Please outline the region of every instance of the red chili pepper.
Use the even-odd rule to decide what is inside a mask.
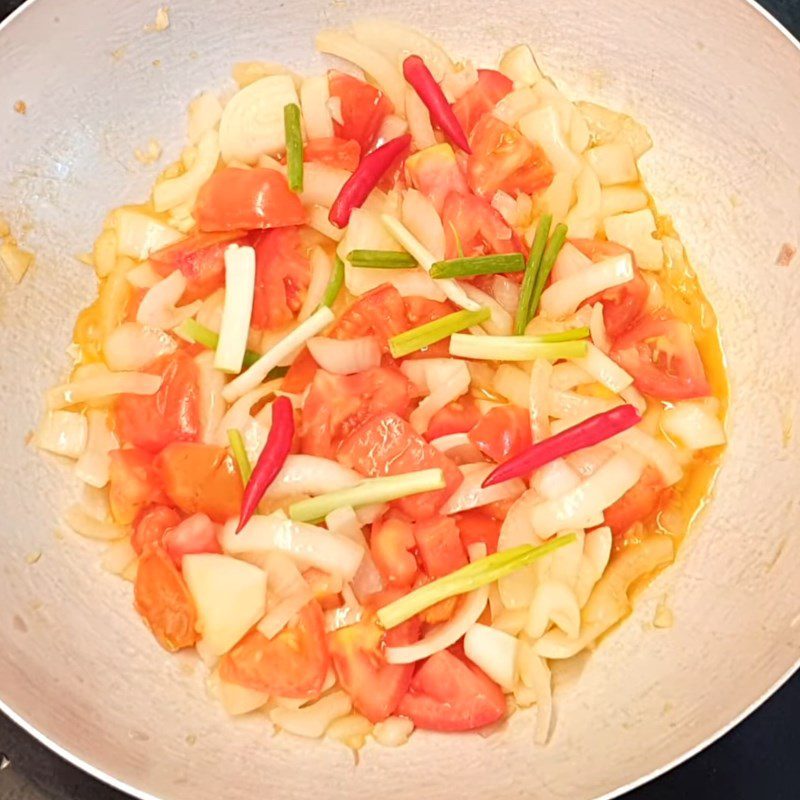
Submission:
[[[639,413],[632,405],[622,405],[591,417],[582,422],[531,446],[516,456],[505,461],[489,474],[482,484],[484,488],[513,478],[526,476],[540,467],[556,459],[601,442],[636,425],[642,419]]]
[[[283,467],[291,448],[295,427],[292,403],[286,396],[279,396],[272,405],[272,423],[265,446],[260,455],[244,491],[240,519],[235,533],[239,533],[252,516],[265,492]]]
[[[424,62],[422,58],[416,55],[410,55],[403,61],[403,70],[404,76],[414,89],[429,111],[432,119],[450,139],[455,145],[468,154],[471,153],[467,137],[445,96],[441,88]]]
[[[357,169],[344,185],[340,191],[330,210],[329,219],[332,224],[340,228],[345,227],[348,223],[352,210],[361,206],[383,175],[410,144],[412,138],[408,133],[389,141],[362,158]]]

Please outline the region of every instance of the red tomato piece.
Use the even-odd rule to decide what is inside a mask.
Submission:
[[[301,450],[306,453],[330,458],[334,457],[341,442],[366,419],[376,413],[389,412],[404,416],[410,412],[412,398],[418,393],[410,381],[399,371],[390,367],[378,367],[348,376],[336,375],[320,370],[316,372],[311,388],[303,407],[300,431]]]
[[[316,162],[349,171],[354,172],[358,166],[360,160],[361,148],[358,141],[345,139],[337,137],[310,139],[304,147],[303,157],[305,162]]]
[[[497,551],[497,545],[502,524],[500,520],[479,508],[459,513],[453,516],[458,527],[463,545],[466,549],[471,545],[481,543],[486,546],[487,555]]]
[[[145,450],[134,448],[133,449],[115,450],[110,452],[109,487],[109,499],[112,515],[119,524],[127,525],[132,523],[143,509],[152,504],[165,502],[166,498],[162,490],[160,479],[154,464],[154,456]]]
[[[409,328],[413,328],[436,320],[458,310],[451,302],[440,302],[417,296],[403,297]],[[449,338],[411,353],[407,358],[449,358]]]
[[[223,447],[199,443],[176,442],[167,446],[156,458],[154,465],[160,476],[164,490],[172,503],[186,514],[204,513],[214,521],[222,523],[240,513],[243,491],[241,479],[233,459]]]
[[[290,324],[301,307],[310,281],[310,265],[299,227],[285,227],[256,234],[253,244],[256,256],[256,271],[254,296],[250,326],[258,330],[278,330]]]
[[[411,586],[417,575],[417,562],[413,552],[416,545],[414,528],[410,522],[398,515],[391,515],[372,524],[370,539],[370,550],[374,561],[384,581],[385,586]]]
[[[418,728],[441,731],[465,731],[480,728],[500,720],[506,714],[506,701],[502,690],[476,667],[469,665],[448,651],[443,650],[428,658],[416,672],[409,690],[398,706],[398,713],[411,719]]]
[[[319,368],[317,363],[307,348],[304,348],[291,364],[288,371],[282,381],[281,388],[284,392],[300,394],[310,384]]]
[[[226,167],[214,173],[199,191],[194,211],[199,231],[217,231],[250,230],[282,227],[303,224],[306,216],[299,196],[290,190],[286,178],[276,170],[264,168],[243,169],[232,167]]]
[[[497,190],[501,190],[514,197],[519,193],[534,194],[546,188],[553,181],[554,173],[551,163],[541,147],[533,144],[519,131],[491,115],[486,115],[477,124],[470,138],[472,152],[467,161],[467,178],[470,188],[478,195],[490,200]]]
[[[194,441],[198,438],[200,425],[199,396],[199,372],[194,360],[180,349],[173,354],[160,357],[144,371],[163,377],[162,383],[158,391],[152,395],[121,394],[117,399],[114,412],[116,434],[121,442],[157,452],[172,441]]]
[[[457,433],[468,433],[481,419],[481,414],[473,398],[467,394],[455,401],[452,401],[439,411],[434,414],[429,423],[424,437],[430,441],[440,437]]]
[[[437,212],[441,213],[447,195],[453,192],[464,195],[469,191],[466,178],[459,165],[452,147],[448,144],[439,144],[419,151],[408,157],[405,162],[406,174],[411,185],[429,198],[436,208]]]
[[[421,561],[426,572],[431,578],[438,578],[447,575],[464,566],[468,563],[467,555],[461,540],[456,522],[450,517],[436,517],[418,522],[414,527],[414,537],[416,541]]]
[[[394,287],[387,283],[379,286],[363,295],[341,315],[330,335],[334,338],[347,339],[369,336],[377,336],[384,353],[388,352],[388,339],[409,328],[404,299]]]
[[[414,664],[392,665],[386,663],[381,647],[382,633],[372,618],[368,618],[354,625],[342,628],[329,634],[328,640],[334,669],[341,687],[352,697],[354,708],[374,723],[385,719],[395,712],[399,703],[408,690],[414,670]],[[387,646],[401,646],[411,644],[419,639],[420,623],[415,617],[386,632],[383,640]],[[376,608],[388,602],[388,598],[383,598]]]
[[[172,561],[163,549],[156,545],[148,545],[139,561],[134,587],[134,599],[135,607],[162,646],[172,652],[194,645],[198,638],[196,630],[197,616],[195,604],[181,575]]]
[[[645,306],[649,292],[649,287],[640,270],[634,266],[634,278],[626,283],[606,290],[589,298],[584,304],[591,305],[600,301],[603,305],[603,316],[606,332],[612,341],[626,331],[639,316]],[[574,239],[569,241],[581,252],[595,262],[631,251],[613,242],[607,242],[590,239]]]
[[[704,396],[708,396],[711,392],[702,360],[689,325],[670,316],[667,311],[641,316],[637,323],[614,342],[610,355],[624,369],[633,376],[636,387],[647,395],[664,400],[677,400]]]
[[[223,553],[218,539],[223,529],[219,524],[213,522],[206,514],[198,513],[189,517],[165,532],[163,539],[164,548],[177,567],[181,569],[183,557],[190,554],[209,553]]]
[[[467,257],[482,255],[522,252],[522,246],[519,239],[497,210],[492,207],[487,201],[474,195],[452,193],[446,198],[442,214],[446,245],[446,258]]]
[[[337,137],[356,141],[360,146],[361,155],[368,153],[375,143],[384,119],[395,111],[392,103],[375,87],[352,76],[332,71],[329,75],[329,89],[331,98],[340,99],[342,124],[334,120],[334,130]]]
[[[446,486],[440,490],[412,495],[395,501],[396,507],[413,520],[423,520],[435,515],[441,506],[462,481],[461,473],[452,461],[417,434],[409,423],[394,413],[385,412],[371,417],[359,426],[340,446],[338,457],[342,463],[367,476],[396,475],[431,468],[439,468],[443,470]]]
[[[131,545],[139,556],[148,544],[161,545],[167,530],[174,527],[180,523],[182,517],[173,508],[163,505],[156,505],[149,508],[140,514],[135,524],[134,531],[131,537]]]
[[[621,541],[626,533],[635,523],[648,520],[658,508],[665,489],[664,482],[661,476],[654,467],[648,465],[643,472],[640,480],[620,498],[604,511],[605,522],[611,529],[616,542]]]
[[[496,462],[501,462],[521,452],[532,444],[529,412],[515,405],[510,404],[493,407],[468,434],[471,440],[483,453]]]
[[[316,698],[321,692],[330,662],[330,658],[325,638],[324,617],[319,603],[312,599],[299,613],[295,624],[290,624],[270,640],[255,629],[249,632],[220,662],[220,675],[223,680],[248,688],[282,697],[303,698]]]
[[[500,100],[512,91],[513,87],[512,81],[497,70],[481,69],[478,73],[478,82],[472,87],[453,104],[452,108],[465,133],[469,135],[480,119],[487,113],[491,111]]]
[[[206,297],[225,285],[224,251],[230,244],[242,239],[246,232],[236,230],[212,233],[196,232],[191,234],[185,239],[151,254],[149,258],[154,270],[159,274],[166,277],[177,269],[187,278],[187,286],[182,299],[187,302]]]

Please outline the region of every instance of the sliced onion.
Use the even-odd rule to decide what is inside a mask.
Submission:
[[[333,261],[323,248],[316,247],[311,251],[310,262],[311,276],[305,299],[298,315],[298,320],[301,321],[308,318],[321,303],[324,296],[333,271]]]
[[[376,146],[383,144],[405,134],[408,130],[408,123],[404,118],[395,114],[390,114],[385,117],[378,132],[376,142]]]
[[[596,583],[603,574],[609,561],[613,540],[612,532],[606,525],[593,530],[585,536],[583,553],[575,584],[575,594],[581,608],[585,605]]]
[[[604,316],[604,308],[602,304],[598,302],[593,305],[590,321],[590,332],[591,340],[598,349],[606,355],[611,349],[611,342],[606,331]]]
[[[203,303],[198,300],[180,307],[175,306],[185,291],[187,282],[185,277],[179,270],[175,270],[168,276],[149,289],[143,297],[137,312],[136,321],[143,325],[168,330],[176,327],[197,313]]]
[[[216,333],[220,332],[225,296],[225,290],[222,288],[210,294],[203,302],[197,313],[196,318],[197,322],[208,328]]]
[[[510,314],[514,314],[519,304],[520,290],[520,284],[510,279],[503,275],[495,275],[493,279],[493,290],[494,296],[498,303]]]
[[[412,88],[408,87],[406,92],[405,111],[415,151],[435,146],[437,142],[427,107]]]
[[[665,434],[690,450],[697,450],[722,445],[726,440],[724,429],[722,423],[709,403],[702,401],[687,400],[674,403],[671,407],[664,410],[661,416],[661,427]]]
[[[214,359],[215,355],[213,351],[204,351],[199,354],[194,359],[198,369],[198,405],[200,424],[200,441],[207,443],[214,443],[226,409],[226,404],[222,397],[222,390],[225,384],[224,374],[214,368]]]
[[[477,622],[486,606],[489,591],[488,586],[483,586],[462,597],[456,610],[450,619],[431,628],[423,639],[410,645],[385,648],[386,661],[391,664],[408,664],[421,660],[454,644]],[[485,546],[480,544],[469,547],[471,562],[486,554]]]
[[[330,98],[328,77],[325,75],[306,78],[300,88],[300,98],[304,124],[308,139],[329,138],[334,136],[334,127],[330,112],[327,106],[327,102]]]
[[[530,423],[532,440],[535,444],[550,436],[550,429],[548,407],[548,399],[549,387],[553,372],[553,365],[545,359],[536,359],[531,368],[528,403],[530,412]]]
[[[447,452],[452,449],[465,446],[472,446],[472,442],[467,433],[456,433],[442,436],[430,441],[430,444],[442,452]]]
[[[102,488],[107,484],[109,477],[110,459],[109,455],[110,451],[118,448],[119,444],[117,438],[108,426],[108,416],[105,411],[90,409],[86,415],[88,426],[88,436],[85,449],[78,459],[75,465],[75,473],[83,482],[93,487]]]
[[[552,281],[557,282],[569,277],[579,274],[592,267],[592,261],[568,240],[561,249],[551,272]]]
[[[90,377],[52,388],[47,393],[47,405],[50,410],[56,410],[83,402],[100,401],[119,394],[153,395],[158,391],[162,382],[161,376],[137,372],[110,372],[103,367]]]
[[[345,230],[332,225],[329,219],[330,209],[320,205],[312,205],[307,208],[307,225],[332,241],[338,242],[345,236]]]
[[[624,370],[598,347],[589,341],[587,345],[587,351],[585,356],[571,360],[583,369],[600,383],[617,395],[633,384],[633,377]]]
[[[252,408],[263,399],[275,393],[279,387],[280,381],[272,381],[244,394],[229,407],[218,426],[215,436],[215,443],[225,447],[229,442],[228,431],[233,429],[242,432],[247,447],[247,440],[246,431],[252,419],[251,414]]]
[[[485,306],[489,308],[491,313],[490,319],[482,325],[490,335],[510,335],[512,331],[513,321],[508,311],[494,298],[469,282],[461,281],[457,283],[468,298],[474,301],[480,306]]]
[[[564,361],[554,365],[550,384],[551,388],[557,391],[568,391],[573,389],[578,386],[588,384],[594,382],[594,378],[579,366],[570,361]]]
[[[81,505],[73,505],[65,513],[64,520],[71,529],[80,535],[90,539],[112,541],[125,538],[131,534],[130,528],[99,520],[89,514]]]
[[[373,730],[373,736],[376,742],[386,747],[397,747],[406,743],[414,729],[414,724],[411,720],[404,717],[396,716],[392,716],[375,724]]]
[[[380,365],[381,359],[381,348],[376,336],[366,336],[344,340],[321,337],[314,337],[308,340],[307,345],[312,356],[319,366],[328,372],[339,375],[348,375],[360,372]]]
[[[101,560],[101,565],[105,571],[121,576],[138,557],[130,542],[130,538],[124,538],[110,544],[103,554]]]
[[[581,482],[581,478],[573,468],[561,457],[537,469],[532,479],[531,484],[543,498],[549,500],[557,498],[575,489]]]
[[[521,479],[513,479],[484,488],[481,485],[483,481],[493,470],[495,465],[482,463],[465,465],[460,467],[463,477],[462,482],[441,508],[439,514],[446,515],[453,514],[493,503],[518,497],[525,491],[525,485]]]
[[[116,211],[115,223],[117,238],[117,250],[120,255],[129,256],[138,260],[145,260],[150,254],[184,238],[183,234],[152,216],[148,214],[128,208],[123,208]]]
[[[551,580],[547,580],[540,583],[536,588],[530,610],[526,630],[527,634],[534,639],[540,638],[547,630],[551,623],[555,625],[571,637],[577,637],[580,632],[580,606],[575,592],[563,582]]]
[[[627,430],[613,439],[619,441],[637,453],[658,470],[666,486],[674,485],[682,478],[683,471],[677,458],[675,449],[669,444],[657,438],[649,435],[638,426]]]
[[[35,434],[34,441],[37,447],[52,453],[74,459],[78,458],[85,450],[88,439],[88,422],[86,417],[81,413],[57,410],[46,413]]]
[[[418,359],[407,361],[401,366],[401,370],[415,383],[422,386],[429,393],[411,413],[409,420],[413,428],[420,434],[425,433],[433,415],[469,390],[470,382],[470,374],[465,362],[457,359]]]
[[[519,120],[518,125],[523,135],[533,143],[541,147],[544,151],[557,173],[563,172],[574,176],[580,172],[582,167],[581,159],[573,152],[564,135],[558,113],[552,106],[548,105],[524,114]],[[539,81],[535,92],[547,81]]]
[[[167,211],[183,203],[192,202],[203,185],[215,171],[220,155],[219,135],[215,129],[209,129],[201,136],[197,145],[197,155],[191,167],[178,177],[158,182],[153,190],[153,204],[156,211],[161,212]]]
[[[160,356],[175,352],[177,344],[171,336],[159,328],[145,326],[135,322],[124,322],[106,337],[103,346],[104,358],[110,369],[117,371],[136,370],[146,366]]]
[[[588,448],[584,448],[567,456],[565,460],[582,478],[586,478],[598,470],[605,462],[609,460],[616,450],[614,446],[607,443],[602,443]]]
[[[305,162],[304,167],[304,173],[303,190],[300,195],[302,202],[304,206],[317,205],[330,208],[341,190],[344,184],[351,176],[350,171],[316,162]]]
[[[417,240],[438,260],[444,259],[445,253],[445,235],[443,225],[439,215],[432,201],[416,189],[408,189],[403,193],[402,212],[402,222]]]
[[[545,660],[537,654],[533,647],[526,642],[520,642],[518,664],[520,676],[524,685],[534,691],[536,697],[537,713],[537,725],[535,739],[536,743],[543,745],[548,741],[552,719],[552,689],[551,672]]]
[[[620,403],[602,398],[588,396],[569,391],[552,390],[548,393],[549,411],[551,416],[564,421],[564,424],[560,425],[553,423],[551,427],[553,434],[587,418],[608,410]]]
[[[299,736],[310,738],[320,738],[332,723],[337,719],[347,715],[352,708],[352,702],[347,694],[340,690],[326,695],[314,702],[295,709],[276,707],[269,711],[270,720],[279,728]]]
[[[328,514],[326,518],[326,524],[329,531],[333,533],[350,539],[364,548],[364,556],[361,563],[352,580],[353,591],[357,599],[362,602],[368,597],[383,590],[384,586],[382,578],[374,562],[362,530],[361,523],[351,507],[342,507]]]
[[[280,498],[301,495],[317,495],[335,491],[353,486],[363,480],[362,476],[335,461],[321,457],[301,454],[292,454],[287,457],[283,467],[265,493],[265,497]]]
[[[255,514],[240,532],[236,535],[237,519],[229,520],[224,527],[221,543],[226,552],[235,553],[279,551],[290,555],[296,560],[348,580],[353,578],[363,558],[364,548],[351,540],[316,526],[288,519],[279,511],[267,516]]]
[[[433,279],[423,270],[415,269],[411,270],[396,270],[392,276],[392,284],[402,297],[422,297],[439,302],[444,302],[447,298],[444,292],[438,285],[437,281]]]
[[[527,114],[535,110],[539,102],[539,98],[530,86],[524,86],[514,90],[500,100],[492,111],[492,115],[509,125],[513,127]]]
[[[499,685],[506,691],[512,691],[516,676],[516,665],[518,649],[518,641],[516,637],[496,628],[478,623],[475,623],[466,633],[464,639],[464,650],[466,657],[480,668],[488,677]]]
[[[148,289],[162,280],[163,276],[156,272],[149,261],[131,269],[124,274],[126,279],[133,287],[141,289]]]
[[[268,694],[229,682],[220,680],[218,670],[215,670],[209,678],[210,691],[219,698],[226,712],[232,716],[239,716],[251,713],[263,707],[269,700]]]
[[[506,398],[509,402],[522,408],[528,408],[530,400],[530,392],[531,378],[522,368],[509,364],[504,363],[497,368],[490,389],[501,396]]]

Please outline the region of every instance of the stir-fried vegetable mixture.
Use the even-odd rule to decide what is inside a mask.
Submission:
[[[162,174],[147,202],[113,211],[93,249],[100,294],[74,327],[77,361],[69,381],[51,390],[36,441],[44,449],[72,459],[88,494],[65,515],[70,528],[109,543],[103,563],[134,583],[134,606],[164,649],[194,648],[209,667],[213,690],[233,715],[263,710],[278,728],[304,736],[330,736],[358,748],[368,735],[390,747],[404,742],[414,728],[464,732],[497,723],[517,707],[537,706],[535,739],[544,744],[551,729],[550,664],[579,654],[631,610],[630,587],[668,563],[709,485],[724,437],[725,384],[713,317],[668,220],[658,215],[640,180],[637,162],[652,144],[644,128],[629,117],[590,103],[572,103],[540,70],[524,44],[507,51],[496,70],[455,61],[434,42],[397,24],[364,22],[349,31],[320,33],[319,50],[352,61],[352,70],[304,78],[256,62],[238,70],[240,89],[227,100],[209,91],[190,104],[190,145]]]

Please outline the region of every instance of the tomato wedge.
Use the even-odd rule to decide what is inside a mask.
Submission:
[[[379,286],[363,295],[344,312],[336,323],[331,334],[332,338],[347,339],[368,336],[377,336],[384,352],[388,352],[388,339],[397,334],[407,330],[409,326],[404,299],[394,287],[387,283]]]
[[[324,625],[324,617],[319,603],[313,599],[299,612],[296,622],[288,626],[270,640],[255,629],[249,632],[220,662],[220,677],[225,681],[280,697],[309,699],[320,696],[330,662],[330,657],[326,643]]]
[[[361,152],[361,148],[358,141],[345,139],[337,137],[310,139],[304,146],[303,159],[307,162],[315,162],[354,172],[358,166]]]
[[[166,502],[158,472],[155,466],[153,454],[137,448],[110,451],[109,484],[109,502],[112,515],[117,523],[125,525],[132,524],[142,510],[152,504]]]
[[[215,522],[223,523],[240,513],[243,491],[241,479],[232,457],[225,448],[209,444],[176,442],[167,446],[157,457],[154,463],[163,484],[164,490],[172,503],[186,514],[204,513]]]
[[[497,546],[502,525],[502,521],[494,516],[486,512],[485,509],[479,508],[459,513],[454,516],[464,547],[468,549],[469,545],[480,543],[486,546],[487,554],[491,554],[497,551]]]
[[[359,144],[361,155],[368,153],[376,142],[381,126],[386,116],[394,112],[393,104],[377,88],[352,76],[332,71],[329,75],[329,84],[330,98],[339,98],[341,123],[334,121],[334,131],[337,137],[355,141]]]
[[[513,90],[513,82],[499,71],[487,69],[479,69],[477,83],[473,86],[453,104],[452,108],[465,133],[469,135],[474,127],[483,116],[492,110],[499,101]]]
[[[706,396],[711,393],[702,360],[689,325],[674,318],[666,310],[642,316],[635,325],[616,340],[610,353],[611,357],[634,378],[636,387],[645,394],[664,400],[676,400]]]
[[[415,674],[408,692],[401,701],[397,710],[399,714],[409,717],[418,728],[439,731],[465,731],[480,728],[500,720],[506,714],[506,701],[502,690],[475,666],[469,665],[448,651],[443,650],[428,658]]]
[[[439,144],[419,151],[409,156],[405,162],[405,171],[411,185],[430,199],[437,211],[441,213],[447,195],[453,192],[463,194],[469,191],[466,178],[459,166],[455,153],[449,144]]]
[[[427,519],[435,515],[441,506],[463,480],[460,470],[452,461],[417,434],[408,422],[393,413],[383,413],[372,416],[358,427],[341,445],[338,455],[340,462],[367,476],[395,475],[431,468],[442,468],[446,484],[443,489],[409,496],[393,502],[394,506],[413,520]]]
[[[159,451],[168,444],[175,441],[197,441],[200,426],[199,395],[199,370],[193,359],[185,352],[180,350],[170,355],[162,356],[144,370],[149,373],[162,376],[162,383],[158,391],[152,395],[121,394],[117,399],[114,412],[115,431],[121,442],[155,452]]]
[[[467,394],[457,400],[451,402],[439,411],[434,414],[429,423],[424,437],[430,441],[440,437],[457,433],[468,433],[481,419],[481,414],[473,398]]]
[[[469,194],[450,193],[446,198],[442,214],[446,246],[446,258],[451,259],[462,255],[466,257],[481,255],[522,252],[522,245],[518,237],[499,213],[485,199]]]
[[[179,524],[181,520],[180,514],[171,507],[164,505],[156,505],[149,508],[140,514],[136,521],[131,539],[131,545],[137,554],[141,555],[148,544],[161,545],[167,530]]]
[[[432,578],[438,578],[447,575],[464,566],[468,563],[467,555],[461,540],[458,527],[453,517],[433,517],[435,518],[418,522],[414,527],[414,536],[418,548],[420,559],[428,576]]]
[[[329,634],[328,640],[334,669],[341,687],[352,697],[354,708],[374,723],[385,719],[394,713],[408,689],[412,679],[414,665],[387,665],[381,650],[381,631],[372,619],[367,619],[355,625],[342,628]],[[416,617],[386,632],[384,640],[387,646],[400,646],[411,644],[419,639],[420,625]],[[389,601],[384,599],[381,604]]]
[[[213,174],[200,190],[195,206],[194,213],[199,231],[225,231],[273,228],[302,224],[305,220],[305,213],[299,196],[290,190],[285,177],[277,170],[262,168],[244,169],[232,167],[226,167]]]
[[[374,561],[384,581],[384,585],[391,587],[407,587],[412,585],[418,573],[417,561],[413,552],[416,546],[415,531],[411,523],[405,518],[395,513],[391,513],[386,517],[372,524],[370,538],[370,550]]]
[[[532,445],[529,413],[525,409],[509,404],[492,408],[475,426],[468,434],[471,441],[486,455],[494,461],[501,462],[521,452]]]
[[[646,520],[652,516],[660,504],[665,488],[663,479],[654,467],[648,465],[643,472],[640,480],[620,498],[605,510],[604,515],[605,523],[611,528],[615,541],[619,542],[623,539],[625,534],[635,523]]]
[[[193,600],[181,575],[171,559],[161,547],[151,544],[146,547],[139,561],[134,587],[135,608],[148,625],[159,642],[166,650],[173,651],[193,646],[198,638],[196,631],[197,613]]]

